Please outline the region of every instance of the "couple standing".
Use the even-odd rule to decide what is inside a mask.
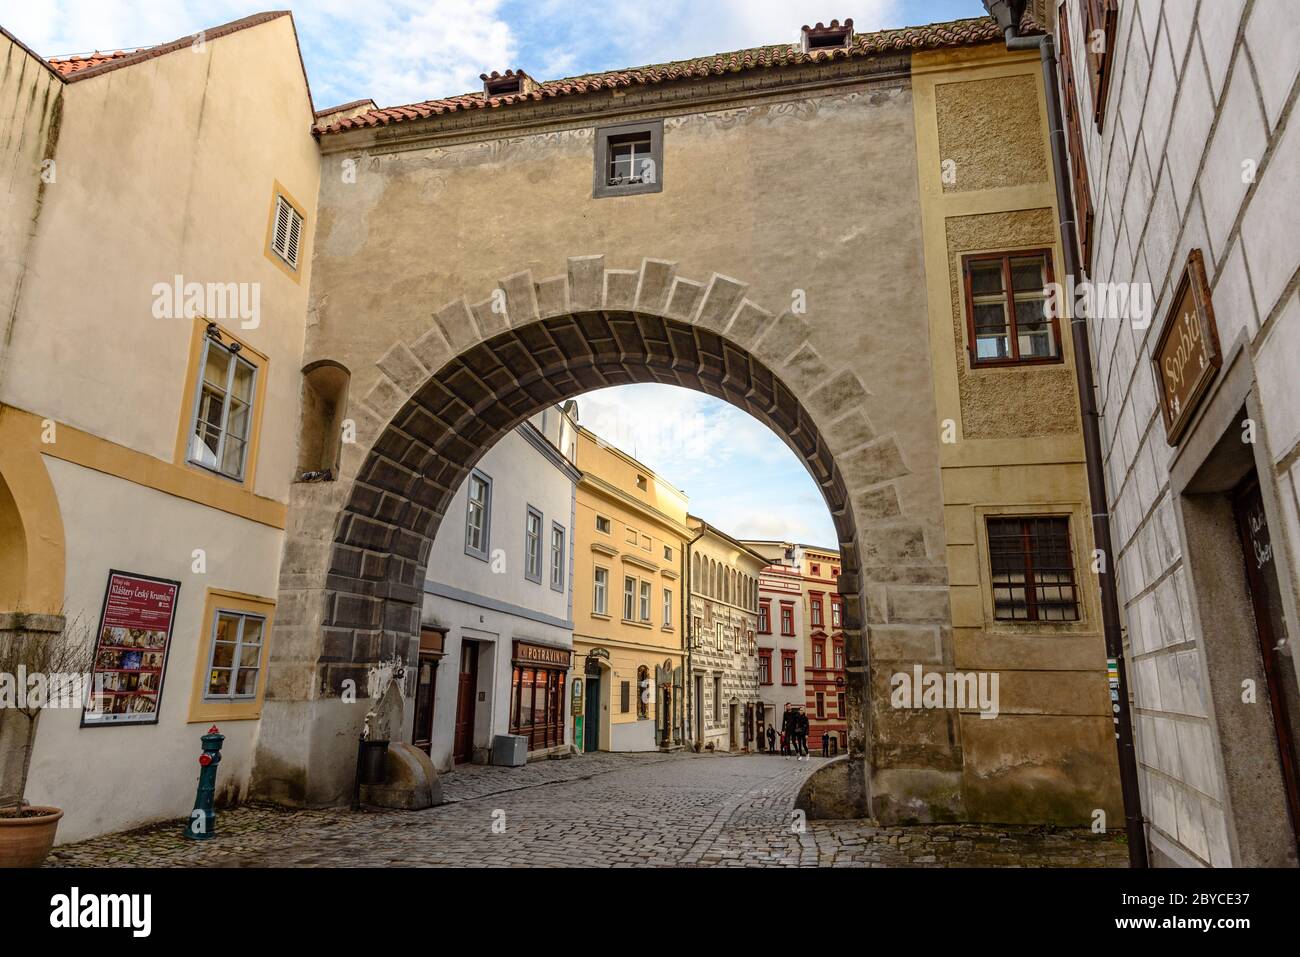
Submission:
[[[807,739],[809,732],[809,722],[807,716],[798,708],[793,708],[787,703],[782,721],[782,754],[787,756],[793,753],[801,760],[806,759],[808,755]]]

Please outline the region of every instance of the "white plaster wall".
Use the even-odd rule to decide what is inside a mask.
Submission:
[[[173,634],[165,672],[158,725],[80,728],[80,710],[49,710],[40,719],[28,790],[32,803],[57,805],[66,811],[57,835],[62,843],[189,813],[193,805],[198,773],[199,738],[212,722],[186,722],[202,635],[205,594],[210,587],[269,597],[276,595],[283,532],[56,459],[44,458],[58,497],[67,537],[66,609],[69,620],[79,617],[92,634],[98,623],[110,568],[181,581]],[[258,721],[217,722],[225,738],[217,785],[219,795],[232,786],[244,790],[251,769]],[[206,575],[192,573],[192,552],[199,547],[206,551]]]
[[[483,457],[477,468],[492,478],[489,562],[464,553],[467,482],[457,492],[436,537],[425,577],[430,581],[466,592],[460,598],[426,592],[421,623],[448,629],[436,680],[431,758],[440,771],[452,768],[461,643],[467,638],[479,642],[478,689],[486,699],[476,704],[474,737],[476,750],[490,749],[494,735],[509,733],[509,698],[512,675],[513,640],[572,648],[571,584],[572,570],[572,523],[575,487],[573,480],[515,430],[507,435]],[[543,572],[541,585],[524,576],[525,515],[528,504],[543,512]],[[550,532],[552,520],[565,528],[564,589],[561,593],[550,588]],[[570,743],[572,732],[568,709],[570,671],[565,686],[565,742]],[[534,613],[517,615],[503,605]],[[492,553],[500,549],[503,555],[491,560]],[[548,418],[555,419],[559,414],[552,409]]]
[[[1144,812],[1150,822],[1152,847],[1180,864],[1221,866],[1231,864],[1220,765],[1207,712],[1203,667],[1169,481],[1170,459],[1149,358],[1189,250],[1204,251],[1223,351],[1228,355],[1240,340],[1252,354],[1284,517],[1273,539],[1300,556],[1296,464],[1300,427],[1300,317],[1295,280],[1300,261],[1300,219],[1291,213],[1300,205],[1300,133],[1289,119],[1300,62],[1300,17],[1292,0],[1257,0],[1248,6],[1245,0],[1147,0],[1120,4],[1114,68],[1103,132],[1085,121],[1084,134],[1096,218],[1094,280],[1151,283],[1156,301],[1155,319],[1145,331],[1120,320],[1092,324],[1112,518],[1127,623]],[[1084,116],[1090,115],[1079,0],[1070,0],[1071,32]]]

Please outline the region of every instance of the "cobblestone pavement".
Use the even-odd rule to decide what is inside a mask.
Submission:
[[[1128,862],[1125,846],[1113,836],[1095,836],[1087,832],[963,825],[882,828],[862,821],[812,822],[799,829],[792,806],[803,780],[824,761],[817,757],[805,762],[769,755],[734,756],[681,754],[600,754],[534,762],[523,768],[475,767],[459,769],[443,777],[445,805],[420,812],[279,809],[255,804],[220,812],[216,839],[200,843],[183,840],[181,821],[55,848],[49,866],[216,866],[220,867],[473,866],[943,867],[984,866],[1123,867]]]

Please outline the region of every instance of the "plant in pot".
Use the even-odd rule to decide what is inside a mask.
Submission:
[[[38,720],[42,711],[49,706],[78,708],[86,705],[86,686],[93,661],[93,647],[80,627],[68,623],[63,616],[16,612],[0,615],[0,867],[36,867],[42,864],[53,845],[62,809],[28,804],[25,796]]]

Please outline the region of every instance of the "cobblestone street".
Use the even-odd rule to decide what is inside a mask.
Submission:
[[[875,827],[867,822],[810,822],[801,831],[794,825],[793,804],[803,779],[824,762],[817,757],[805,762],[773,756],[598,754],[535,762],[522,769],[470,766],[442,777],[447,804],[421,812],[293,811],[250,805],[220,813],[217,838],[204,844],[185,841],[180,821],[56,848],[48,866],[187,867],[517,866],[940,867],[991,866],[1126,867],[1126,847],[1112,835],[1100,837],[1084,832],[986,826]]]

